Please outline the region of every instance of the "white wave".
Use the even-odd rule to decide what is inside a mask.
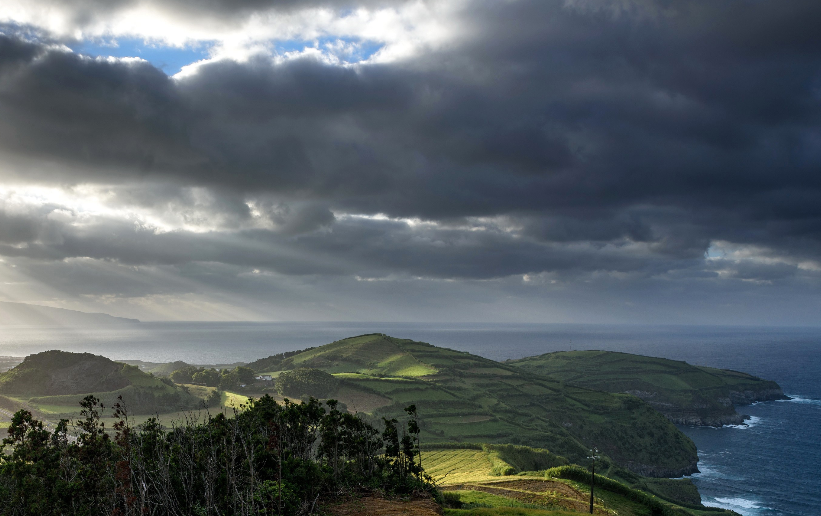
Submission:
[[[751,416],[744,423],[737,425],[726,425],[725,429],[726,428],[745,429],[751,428],[749,427],[755,426],[761,422],[761,417]]]
[[[809,398],[805,398],[800,396],[794,395],[788,395],[790,399],[784,400],[776,400],[782,402],[787,402],[803,404],[821,405],[821,400],[817,399]]]
[[[719,498],[717,497],[712,500],[707,500],[702,503],[706,506],[732,510],[744,516],[753,516],[758,513],[759,509],[768,509],[759,505],[759,502],[742,498]]]

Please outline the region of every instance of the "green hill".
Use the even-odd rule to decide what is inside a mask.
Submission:
[[[552,353],[505,362],[529,372],[544,375],[567,384],[614,393],[629,393],[642,399],[674,422],[681,424],[717,426],[742,423],[745,417],[737,413],[734,406],[755,402],[786,398],[778,384],[740,372],[695,366],[679,361],[606,351],[572,351]]]
[[[145,413],[164,412],[197,408],[202,401],[168,380],[164,381],[141,371],[138,367],[113,361],[107,358],[87,353],[73,353],[61,351],[47,351],[26,357],[19,365],[0,375],[0,394],[24,401],[42,412],[55,414],[76,412],[79,407],[79,402],[85,395],[93,394],[101,399],[110,407],[121,395],[132,413]]]
[[[311,368],[334,374],[341,381],[337,392],[328,395],[339,399],[352,409],[369,412],[376,417],[400,417],[405,406],[415,403],[421,415],[422,437],[428,443],[454,441],[481,443],[511,443],[546,448],[573,461],[582,460],[594,445],[619,465],[638,473],[653,476],[676,476],[695,471],[697,458],[695,445],[671,423],[645,403],[633,396],[601,392],[564,384],[510,365],[499,363],[471,354],[378,334],[350,338],[301,352],[277,361],[280,370]],[[258,362],[267,368],[273,361],[266,360]]]

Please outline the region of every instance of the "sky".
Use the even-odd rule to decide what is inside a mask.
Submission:
[[[5,0],[0,8],[0,299],[151,320],[507,322],[665,324],[820,325],[821,306],[821,2],[814,0],[132,0]]]

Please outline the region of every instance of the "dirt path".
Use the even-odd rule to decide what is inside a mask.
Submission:
[[[432,499],[423,499],[406,501],[398,500],[391,500],[376,496],[367,496],[361,498],[331,505],[325,506],[326,513],[335,516],[400,516],[404,515],[423,516],[439,516],[443,514],[442,509]]]

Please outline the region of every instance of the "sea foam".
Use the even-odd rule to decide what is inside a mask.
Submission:
[[[761,422],[761,418],[754,416],[750,416],[750,418],[746,420],[743,424],[735,425],[726,425],[726,428],[745,429],[755,426]]]
[[[805,398],[800,396],[794,395],[788,395],[790,399],[784,400],[776,400],[779,402],[787,402],[803,404],[816,405],[821,406],[821,400],[817,399],[809,398]]]
[[[752,500],[737,497],[727,498],[718,497],[712,500],[705,501],[702,503],[706,506],[732,510],[744,516],[755,516],[759,510],[766,509],[768,507],[762,507],[759,502]]]

